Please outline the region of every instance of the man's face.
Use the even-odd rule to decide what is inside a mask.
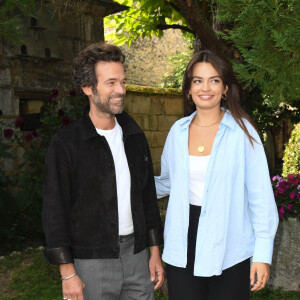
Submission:
[[[124,97],[126,92],[125,87],[125,83],[126,81],[124,68],[121,62],[98,62],[96,65],[95,70],[98,82],[96,88],[92,90],[93,92],[90,99],[96,108],[98,112],[113,115],[122,113],[124,105]]]

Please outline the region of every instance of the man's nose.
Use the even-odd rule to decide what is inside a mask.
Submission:
[[[116,86],[116,92],[120,93],[121,94],[125,94],[126,92],[125,84],[121,82],[119,82]]]

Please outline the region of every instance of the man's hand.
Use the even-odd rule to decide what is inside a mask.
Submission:
[[[265,263],[253,262],[251,267],[250,274],[250,279],[252,288],[251,291],[258,291],[264,288],[269,278],[270,271],[270,267],[269,264]],[[255,283],[255,273],[257,277],[257,281]]]
[[[63,299],[76,300],[84,300],[83,294],[83,290],[85,286],[83,282],[79,277],[80,276],[76,275],[66,280],[62,280],[62,287]],[[71,263],[69,264],[63,264],[59,266],[60,268],[61,276],[64,278],[69,276],[75,273],[75,269],[73,264]]]
[[[154,290],[156,290],[162,286],[164,279],[164,270],[160,256],[159,247],[157,246],[153,246],[151,247],[150,248],[150,258],[149,262],[150,278],[151,280],[154,284]]]

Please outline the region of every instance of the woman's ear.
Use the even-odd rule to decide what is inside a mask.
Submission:
[[[228,91],[228,86],[226,85],[224,89],[223,95],[224,93],[225,95]]]

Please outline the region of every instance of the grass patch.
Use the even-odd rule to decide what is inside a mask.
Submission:
[[[33,250],[12,256],[8,256],[0,260],[0,300],[30,300],[34,299],[43,300],[60,300],[62,299],[60,275],[57,267],[45,262],[41,250]],[[286,292],[280,289],[274,291],[265,289],[261,291],[251,295],[251,300],[268,299],[275,300],[280,299],[295,300],[300,299],[300,293],[292,292]],[[155,296],[156,300],[168,300],[168,295],[157,291]]]

